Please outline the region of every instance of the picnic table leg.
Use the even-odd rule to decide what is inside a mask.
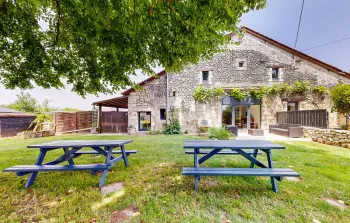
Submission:
[[[69,165],[75,165],[74,161],[72,160],[74,159],[69,159],[68,161]],[[67,154],[69,153],[69,149],[66,147],[64,148],[63,149],[64,153]]]
[[[272,154],[270,149],[269,148],[266,152],[267,155],[268,165],[269,168],[273,168],[274,164],[273,166]],[[273,177],[269,177],[271,178],[272,190],[276,193],[278,192],[278,188],[276,183],[276,179]]]
[[[195,149],[194,152],[194,165],[197,169],[199,166],[199,162],[198,157],[199,149]],[[197,190],[198,188],[198,182],[200,178],[200,177],[196,175],[195,177],[194,175],[194,190]]]
[[[129,165],[127,156],[124,145],[122,145],[121,148],[122,154],[124,161],[126,167],[130,166]]]
[[[42,164],[44,159],[47,152],[47,150],[41,148],[40,151],[40,153],[35,164],[36,165],[40,165]],[[37,176],[38,172],[36,171],[37,172],[32,172],[29,177],[25,186],[25,188],[27,188],[33,184]]]
[[[255,159],[257,157],[258,149],[254,149],[253,156]],[[254,168],[254,164],[255,163],[251,162],[250,168]]]
[[[111,160],[112,150],[114,150],[110,147],[106,146],[105,149],[107,153],[106,158],[105,164],[109,167],[111,164]],[[99,184],[99,187],[102,187],[106,178],[107,172],[108,174],[108,169],[104,170],[101,176]]]

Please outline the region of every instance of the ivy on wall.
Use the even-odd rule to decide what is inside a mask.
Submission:
[[[225,95],[225,93],[224,89],[220,87],[212,88],[207,88],[202,85],[200,85],[195,88],[195,90],[194,97],[195,101],[202,102],[209,101],[215,98],[217,98],[221,97]]]
[[[266,96],[269,97],[274,97],[278,96],[282,98],[294,97],[299,96],[305,96],[309,93],[311,93],[315,96],[322,97],[330,93],[329,87],[323,86],[312,86],[309,82],[305,81],[303,82],[297,81],[292,85],[287,83],[279,84],[274,84],[273,86],[269,87],[264,86],[247,88],[247,89],[232,88],[228,93],[222,88],[218,87],[214,88],[207,88],[202,85],[196,86],[194,96],[195,101],[202,102],[210,101],[217,98],[225,95],[229,95],[239,101],[241,101],[250,96],[251,97],[259,100]]]

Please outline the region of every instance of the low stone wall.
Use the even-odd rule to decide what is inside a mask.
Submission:
[[[322,143],[330,145],[339,146],[347,148],[350,148],[350,131],[344,130],[324,129],[307,127],[303,127],[303,137],[305,138],[309,138],[316,142]]]

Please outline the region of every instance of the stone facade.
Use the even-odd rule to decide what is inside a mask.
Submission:
[[[303,59],[294,56],[288,52],[267,43],[247,33],[244,38],[239,40],[235,37],[232,38],[232,43],[226,46],[224,52],[216,54],[211,60],[203,60],[196,64],[189,65],[179,73],[168,73],[160,78],[146,84],[143,90],[130,93],[129,100],[129,125],[137,126],[137,112],[142,111],[152,111],[152,130],[160,129],[165,122],[159,120],[159,108],[166,108],[169,113],[173,109],[179,110],[179,118],[182,131],[196,132],[199,126],[221,126],[222,105],[220,99],[205,103],[199,103],[194,100],[193,96],[196,86],[201,85],[208,87],[222,87],[228,89],[234,87],[243,88],[259,86],[269,86],[280,83],[287,82],[292,84],[296,81],[308,81],[312,84],[319,85],[333,86],[337,84],[341,81],[350,84],[350,80],[338,74],[320,66]],[[269,124],[276,124],[276,111],[287,111],[287,102],[283,101],[279,98],[272,99],[263,97],[261,107],[261,128],[267,129]],[[330,114],[330,119],[331,126],[337,126],[337,121],[338,117],[336,113],[332,113],[329,96],[317,102],[319,108],[328,110]],[[299,110],[317,109],[314,104],[308,101],[302,101],[299,106]],[[271,75],[272,69],[277,67],[279,70],[279,76],[278,80],[273,80]],[[209,71],[209,79],[203,82],[201,71]],[[240,46],[233,43],[237,41],[240,41]]]
[[[307,138],[311,139],[316,142],[322,143],[330,145],[339,146],[347,148],[350,148],[350,131],[344,130],[338,130],[322,129],[316,128],[304,127],[303,130],[304,137]]]
[[[167,76],[165,75],[148,83],[147,83],[143,89],[132,92],[129,94],[128,103],[128,127],[138,131],[138,116],[139,112],[151,112],[151,130],[159,130],[163,128],[166,121],[160,119],[160,109],[166,109],[167,105],[166,89],[167,83]]]

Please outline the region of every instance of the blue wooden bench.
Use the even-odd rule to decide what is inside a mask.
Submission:
[[[297,173],[290,169],[278,168],[272,168],[274,169],[268,168],[183,168],[183,170],[182,175],[191,176],[257,176],[280,177],[300,177],[300,174]]]
[[[241,154],[236,151],[228,150],[223,150],[225,151],[221,151],[215,154],[222,155],[239,155]],[[200,154],[208,154],[212,151],[206,150],[201,150],[197,153]],[[250,154],[250,155],[254,154],[254,150],[243,150],[246,154]],[[186,149],[185,154],[193,154],[195,153],[194,150],[187,150]],[[256,153],[259,154],[261,154],[261,152]]]
[[[109,167],[105,164],[93,164],[89,165],[19,165],[4,169],[3,172],[40,172],[59,171],[71,171],[92,170],[107,170],[108,168]]]
[[[282,181],[283,177],[300,177],[299,174],[290,169],[274,168],[271,150],[282,150],[286,147],[263,140],[185,140],[184,147],[186,150],[186,154],[194,154],[194,167],[184,167],[183,170],[182,175],[187,176],[194,176],[194,189],[198,190],[198,182],[202,176],[263,176],[270,177],[273,191],[277,193],[278,191],[276,181]],[[250,168],[201,168],[199,165],[216,155],[240,155],[244,158],[250,161]],[[257,159],[257,155],[260,154],[259,150],[266,154],[268,166]],[[256,166],[261,168],[253,168]],[[199,155],[204,155],[200,157]]]
[[[78,151],[74,153],[77,155],[77,156],[89,154],[92,155],[100,155],[100,153],[96,151],[92,150],[86,151],[82,150],[84,151]],[[138,150],[125,150],[126,154],[126,155],[130,156],[129,155],[138,153]],[[112,154],[122,154],[122,151],[112,151]]]
[[[76,171],[89,170],[92,175],[100,171],[102,171],[99,184],[99,188],[103,185],[109,169],[111,169],[118,161],[124,160],[125,167],[129,167],[128,156],[139,152],[136,150],[125,150],[124,146],[133,140],[61,140],[59,141],[49,142],[41,144],[28,146],[28,148],[40,149],[40,151],[35,165],[26,165],[14,166],[3,170],[3,172],[16,172],[17,176],[23,176],[30,173],[30,175],[25,186],[27,188],[33,184],[39,172],[56,171]],[[85,154],[97,155],[98,154],[105,158],[104,164],[75,165],[74,159]],[[43,162],[47,153],[59,149],[63,149],[64,154],[54,160],[44,163]],[[68,162],[70,165],[57,165],[64,162]],[[81,150],[84,148],[90,148],[94,150]],[[117,157],[114,157],[113,154],[121,154]],[[120,150],[113,150],[120,147]]]

